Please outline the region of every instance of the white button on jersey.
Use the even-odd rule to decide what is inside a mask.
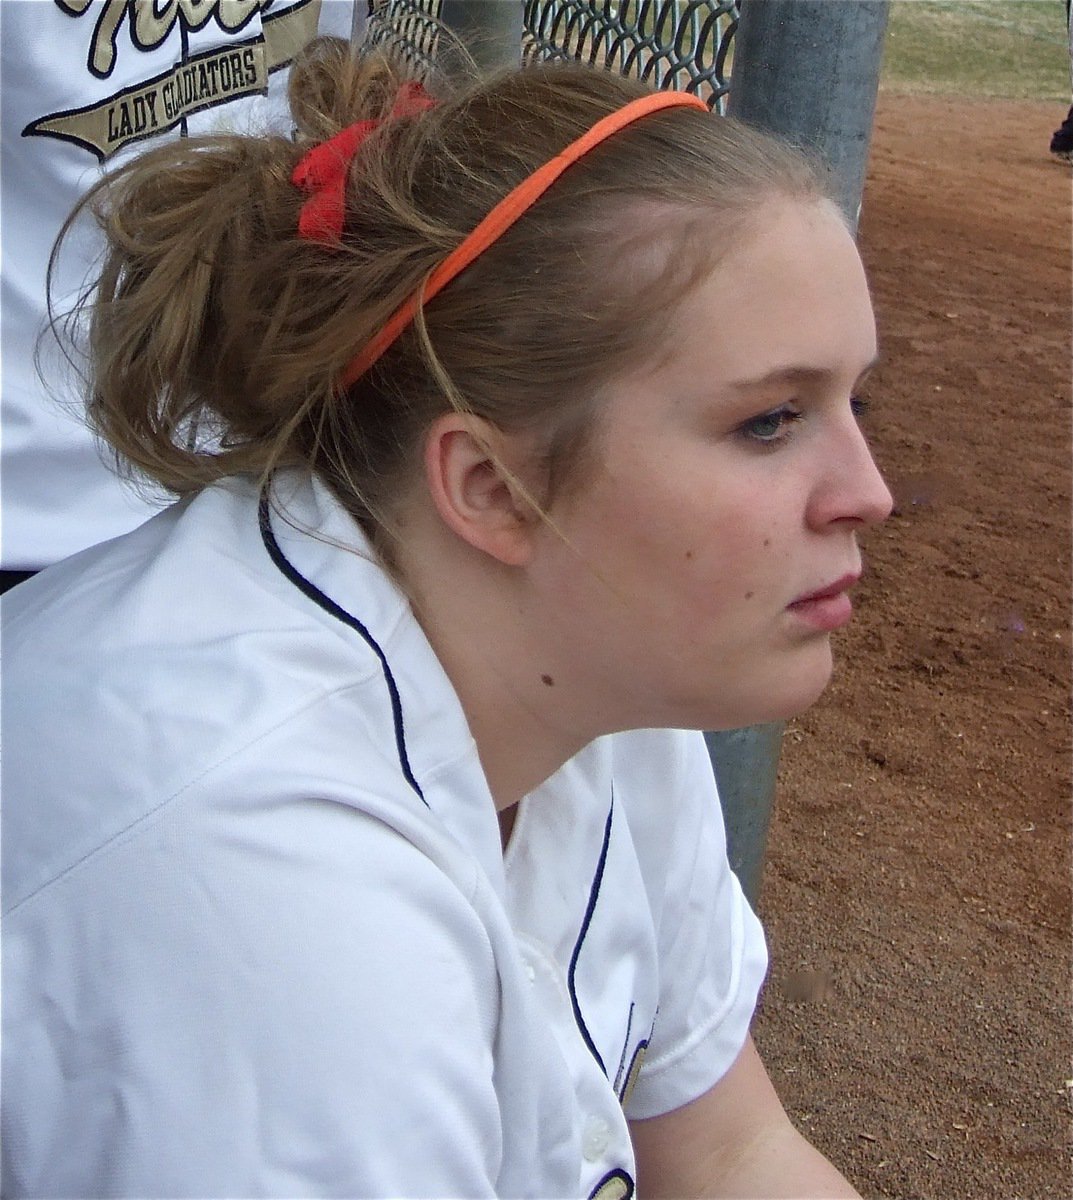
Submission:
[[[531,983],[535,982],[536,976],[536,971],[532,964],[527,963],[525,968],[526,976]]]
[[[600,1117],[590,1116],[586,1121],[583,1138],[582,1148],[585,1159],[590,1162],[594,1162],[606,1153],[610,1140],[611,1131],[607,1122]]]

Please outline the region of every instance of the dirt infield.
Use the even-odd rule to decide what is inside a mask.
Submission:
[[[857,619],[840,641],[840,673],[823,702],[788,729],[761,904],[772,948],[772,969],[755,1035],[781,1093],[798,1121],[868,1196],[949,1200],[1039,1200],[1070,1195],[1070,523],[1070,170],[1048,158],[1046,143],[1064,113],[1050,104],[935,99],[882,94],[860,235],[879,310],[884,363],[868,386],[874,445],[897,495],[897,513],[865,542],[868,573],[860,589]]]

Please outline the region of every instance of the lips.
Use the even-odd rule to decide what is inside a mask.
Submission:
[[[859,573],[848,573],[839,579],[823,588],[798,598],[787,607],[789,612],[813,629],[822,632],[830,632],[848,623],[852,616],[852,603],[847,591],[859,578]]]
[[[857,582],[860,577],[859,573],[850,573],[846,574],[828,586],[800,597],[791,603],[790,608],[814,601],[823,600],[835,597],[845,592]]]

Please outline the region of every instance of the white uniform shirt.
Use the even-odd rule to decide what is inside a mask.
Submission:
[[[3,248],[0,301],[0,388],[2,392],[2,525],[0,529],[0,565],[6,569],[37,569],[94,543],[132,529],[159,508],[121,482],[105,465],[85,426],[79,383],[50,338],[42,340],[44,383],[35,372],[34,351],[46,322],[46,270],[53,241],[79,197],[107,169],[167,137],[224,129],[290,128],[286,113],[286,64],[316,32],[349,36],[355,0],[39,0],[0,0],[0,230]],[[59,261],[55,297],[58,313],[69,307],[100,249],[99,236],[88,221],[79,227]]]
[[[507,853],[472,738],[455,693],[403,596],[373,561],[354,524],[321,485],[288,474],[275,491],[288,516],[261,506],[251,484],[232,480],[168,510],[131,534],[58,565],[4,596],[4,1196],[632,1196],[635,1170],[626,1119],[658,1115],[700,1096],[728,1069],[743,1044],[767,960],[761,931],[728,867],[712,773],[701,734],[648,730],[598,739],[522,802]]]

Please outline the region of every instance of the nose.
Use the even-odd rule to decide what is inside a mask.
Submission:
[[[857,422],[853,420],[843,435],[827,447],[827,457],[821,483],[814,489],[809,508],[809,524],[816,530],[824,529],[834,523],[868,526],[880,523],[890,515],[893,507],[893,497],[879,470],[866,440]]]

